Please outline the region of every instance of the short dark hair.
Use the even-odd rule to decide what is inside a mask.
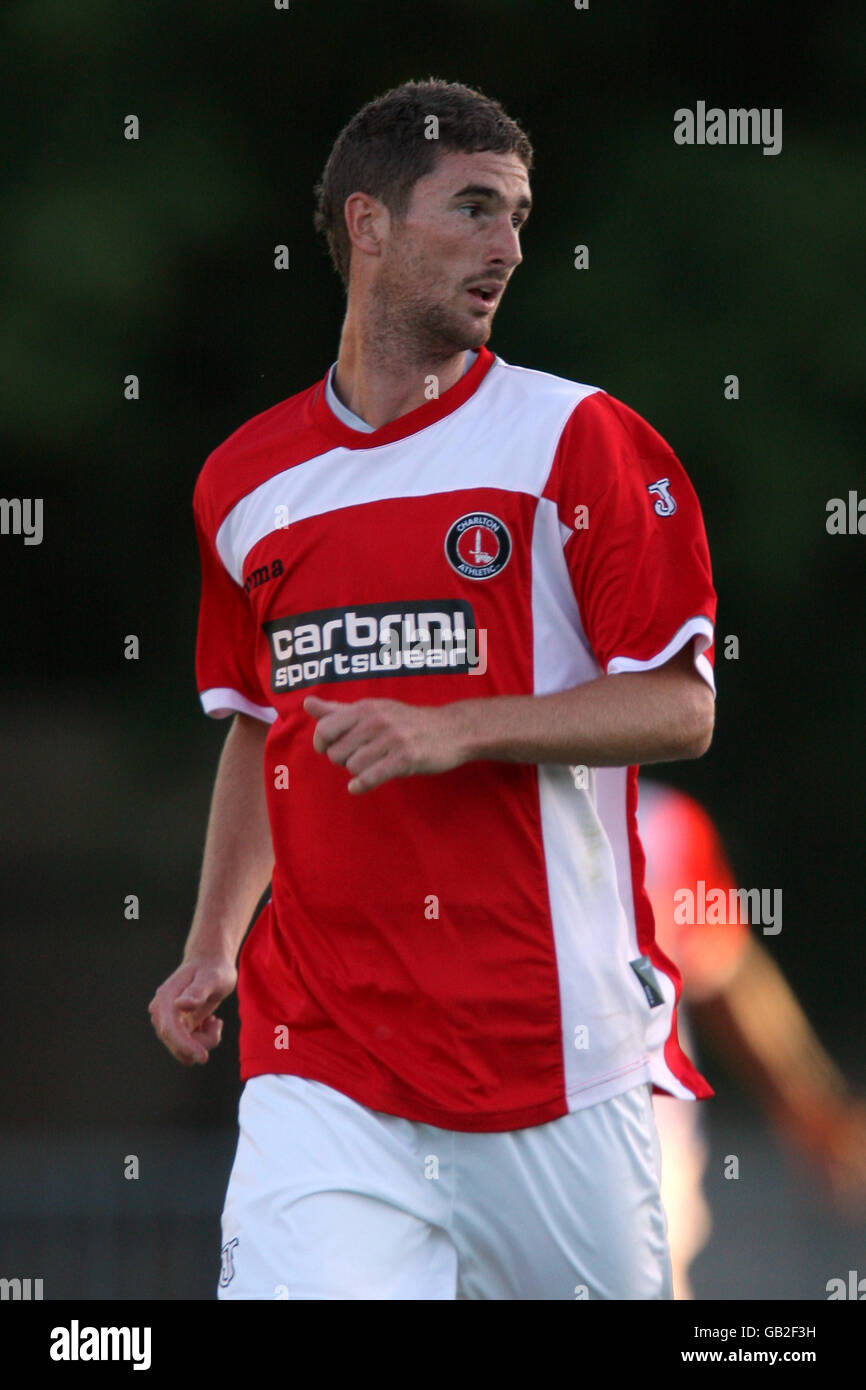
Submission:
[[[345,201],[353,192],[364,192],[382,201],[396,219],[406,214],[415,182],[433,172],[442,151],[471,153],[485,151],[516,154],[530,171],[534,152],[525,131],[507,115],[498,102],[465,85],[432,79],[423,82],[409,81],[364,104],[337,136],[316,189],[315,226],[327,239],[331,259],[346,288],[349,282],[350,244],[344,214]],[[436,118],[438,129],[436,139],[428,136],[430,116]]]

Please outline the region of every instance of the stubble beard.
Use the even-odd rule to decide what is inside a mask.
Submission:
[[[455,310],[442,303],[418,297],[406,282],[404,274],[398,280],[384,274],[379,281],[364,336],[365,352],[381,366],[406,365],[421,366],[443,364],[462,351],[479,349],[491,335],[491,317],[480,318],[474,326]]]

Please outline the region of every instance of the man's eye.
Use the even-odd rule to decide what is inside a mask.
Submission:
[[[468,211],[474,214],[480,210],[479,205],[475,204],[466,204],[461,207],[460,211]]]

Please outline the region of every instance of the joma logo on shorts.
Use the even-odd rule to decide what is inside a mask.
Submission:
[[[235,1273],[233,1254],[239,1242],[238,1238],[233,1238],[221,1247],[221,1263],[219,1281],[219,1287],[226,1287],[234,1277]]]

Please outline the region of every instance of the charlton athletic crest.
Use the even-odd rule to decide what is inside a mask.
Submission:
[[[467,578],[475,580],[486,579],[500,572],[508,562],[511,552],[511,540],[508,530],[500,519],[486,512],[475,512],[463,516],[452,524],[448,531],[445,542],[445,551],[448,561],[457,572]]]

